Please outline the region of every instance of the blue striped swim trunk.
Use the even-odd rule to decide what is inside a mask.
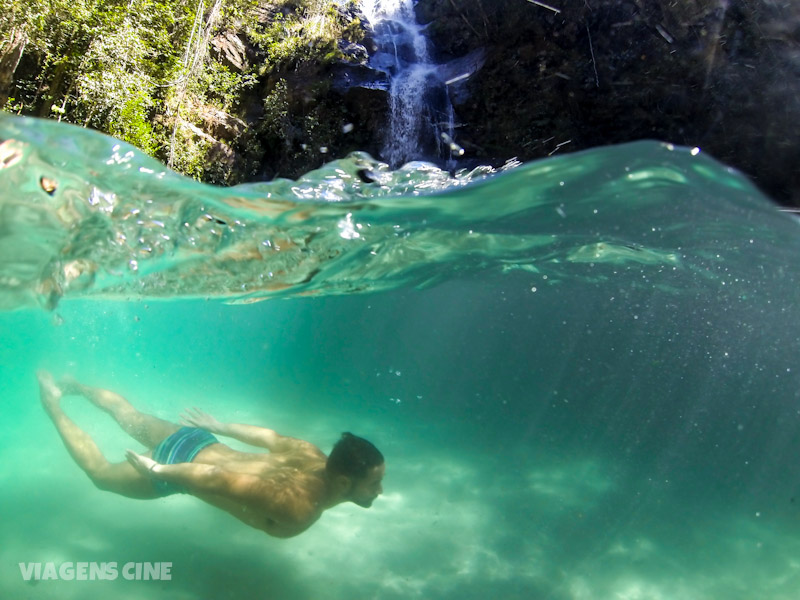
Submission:
[[[217,438],[207,431],[202,429],[190,427],[181,427],[178,431],[172,434],[159,443],[153,451],[152,457],[156,462],[166,465],[180,463],[190,463],[203,448],[215,443],[219,443]],[[178,493],[188,493],[182,486],[155,478],[152,483],[161,496],[166,496]]]

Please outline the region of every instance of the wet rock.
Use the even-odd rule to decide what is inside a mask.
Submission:
[[[213,52],[221,63],[234,70],[239,72],[243,72],[248,68],[247,50],[246,45],[236,33],[228,31],[220,34],[213,38],[210,43]]]
[[[469,97],[469,89],[467,85],[468,79],[474,75],[484,65],[486,58],[486,52],[484,48],[477,48],[464,56],[450,60],[451,61],[439,65],[437,69],[440,79],[446,83],[450,98],[452,103],[457,104],[466,102]]]
[[[232,141],[242,134],[248,126],[243,120],[235,117],[213,106],[204,106],[198,110],[198,116],[202,119],[203,131],[216,141],[219,140]]]
[[[365,65],[338,65],[332,69],[333,85],[334,90],[342,92],[350,89],[354,87],[359,87],[370,89],[387,90],[389,86],[389,81],[386,73],[371,68]]]
[[[366,64],[369,58],[369,55],[366,47],[361,44],[347,41],[348,40],[339,40],[338,45],[339,49],[344,56],[347,63]]]

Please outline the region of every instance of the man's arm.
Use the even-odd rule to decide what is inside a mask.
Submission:
[[[181,417],[181,422],[187,425],[201,428],[215,434],[233,438],[250,445],[269,449],[272,452],[283,452],[292,449],[299,443],[306,443],[296,439],[281,435],[271,429],[251,425],[222,423],[210,415],[196,408],[187,409]]]

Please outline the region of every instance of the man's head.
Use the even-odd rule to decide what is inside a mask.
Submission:
[[[378,495],[382,493],[381,483],[385,471],[384,458],[380,451],[371,443],[366,440],[345,431],[334,446],[326,462],[326,473],[340,495],[345,499],[365,508],[369,507]]]

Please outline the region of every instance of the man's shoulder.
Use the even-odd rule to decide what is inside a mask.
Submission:
[[[294,454],[303,457],[326,460],[327,456],[315,445],[307,441],[295,438],[289,438],[290,442],[281,453]]]

